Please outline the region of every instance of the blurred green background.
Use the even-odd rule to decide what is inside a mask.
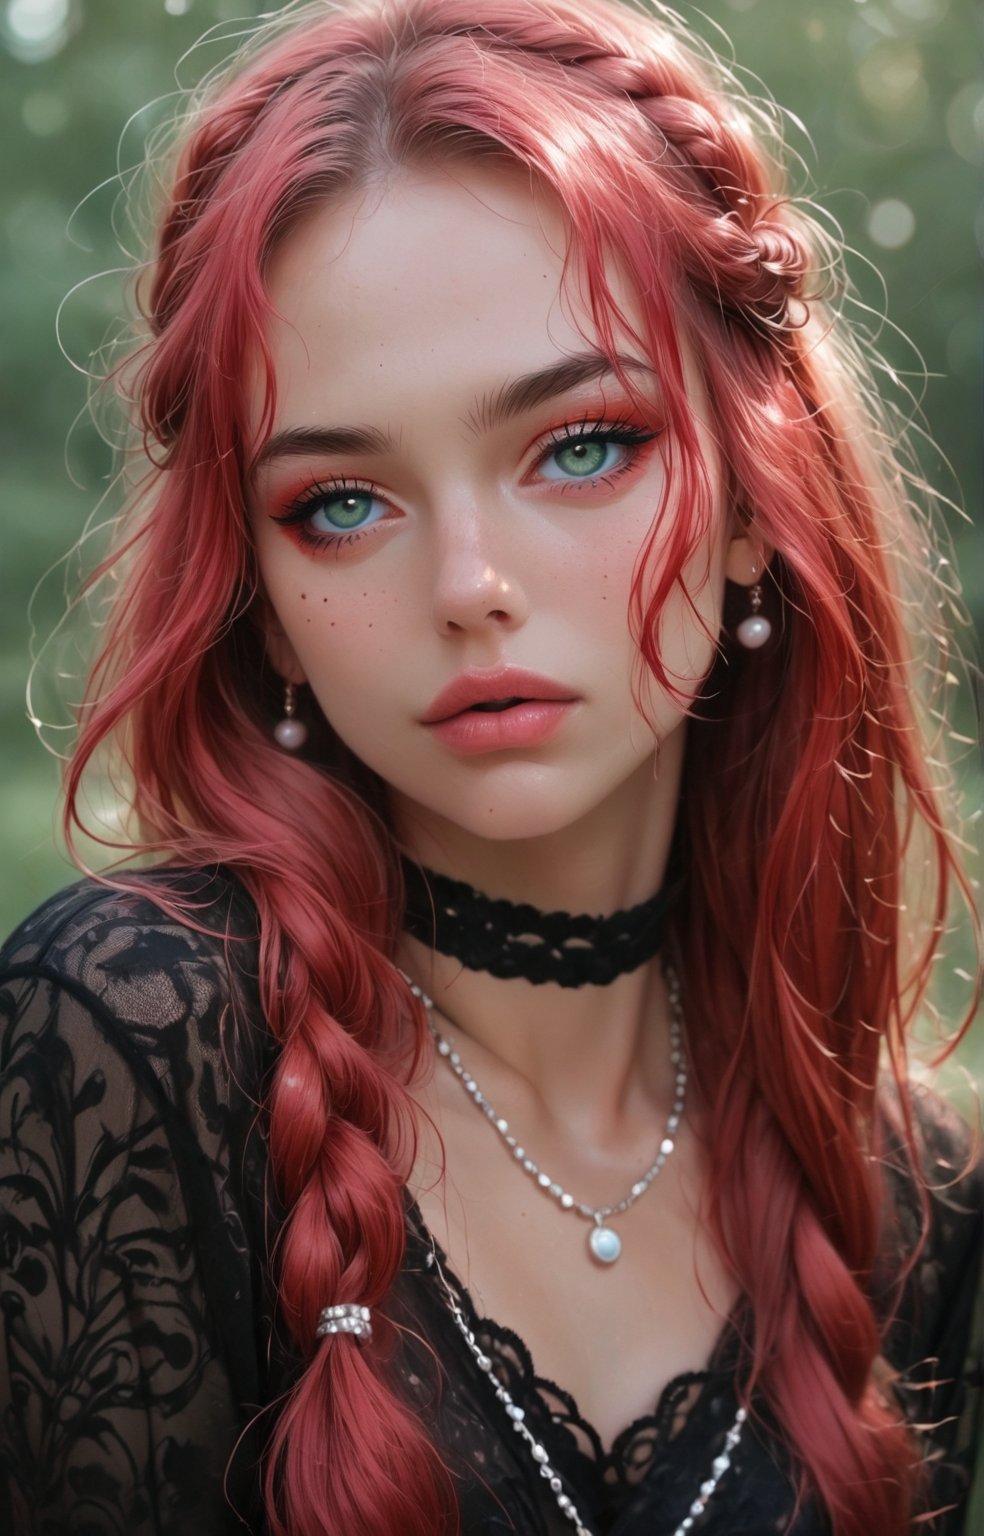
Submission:
[[[111,454],[85,415],[86,383],[60,353],[54,319],[62,301],[61,343],[78,368],[115,331],[121,309],[121,253],[113,232],[119,177],[140,158],[144,137],[170,110],[177,61],[209,27],[234,36],[236,18],[258,14],[250,0],[0,0],[0,140],[3,144],[0,236],[3,503],[0,512],[0,720],[4,767],[0,821],[0,929],[6,931],[31,907],[71,876],[53,832],[58,783],[57,760],[38,743],[24,703],[30,650],[53,631],[76,576],[76,564],[58,565],[111,485]],[[922,450],[925,474],[972,516],[979,528],[949,518],[964,586],[979,632],[984,628],[984,550],[980,541],[979,258],[984,232],[978,201],[984,115],[975,5],[965,0],[707,0],[700,13],[679,7],[706,37],[724,28],[740,65],[801,120],[805,132],[790,129],[792,145],[807,160],[809,183],[859,255],[850,265],[860,296],[881,312],[886,296],[869,260],[884,274],[891,325],[880,329],[879,346],[916,391],[937,447]],[[48,722],[64,721],[73,689],[54,674],[78,674],[79,650],[71,629],[41,657],[33,707]],[[199,50],[176,70],[181,86],[190,85],[227,50],[221,43]],[[966,940],[945,960],[940,996],[945,1013],[955,968],[966,963]],[[963,1047],[962,1060],[979,1079],[984,1073],[984,1046],[979,1033]],[[980,772],[966,764],[968,810],[980,804]],[[974,735],[971,705],[964,699],[961,731]],[[50,745],[64,747],[66,736],[53,727],[44,732]],[[130,231],[117,225],[124,246],[137,249]]]
[[[260,7],[249,0],[0,0],[0,137],[3,143],[0,239],[3,500],[0,521],[0,715],[4,766],[0,848],[0,930],[71,876],[53,834],[57,760],[40,746],[24,705],[29,651],[53,631],[77,573],[77,561],[57,566],[110,486],[111,454],[85,414],[86,384],[78,369],[119,325],[123,256],[113,230],[132,253],[137,241],[119,214],[120,179],[140,158],[145,137],[171,110],[176,81],[187,87],[228,50],[229,43],[213,42],[177,63],[209,27],[234,37],[237,17],[254,18]],[[976,518],[979,496],[978,382],[981,323],[978,302],[978,247],[984,227],[977,214],[984,107],[974,5],[962,0],[708,0],[701,13],[680,7],[706,37],[721,27],[732,38],[736,57],[804,126],[790,129],[791,144],[807,161],[812,188],[860,254],[851,267],[860,295],[877,310],[885,308],[881,283],[867,261],[884,273],[892,326],[880,332],[880,347],[919,395],[936,448],[923,451],[926,475]],[[79,672],[77,638],[70,628],[44,654],[35,676],[34,708],[49,724],[45,739],[57,749],[67,743],[65,700],[76,696],[55,674]],[[979,538],[953,515],[951,523],[968,598],[979,623],[984,619],[984,555]],[[61,342],[75,369],[59,351],[54,317],[67,294],[60,321]]]

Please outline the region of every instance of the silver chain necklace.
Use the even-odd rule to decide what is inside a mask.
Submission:
[[[538,1187],[556,1200],[564,1210],[571,1210],[594,1223],[589,1239],[590,1252],[605,1265],[615,1262],[622,1250],[621,1240],[603,1221],[628,1209],[650,1186],[674,1148],[674,1136],[683,1113],[687,1075],[683,1039],[683,1020],[678,977],[669,967],[666,974],[670,1006],[671,1060],[675,1073],[675,1097],[657,1159],[621,1203],[595,1208],[578,1201],[538,1168],[510,1132],[507,1121],[498,1116],[462,1064],[459,1054],[437,1029],[432,1017],[433,1001],[404,971],[400,973],[426,1010],[428,1024],[440,1055],[444,1056],[464,1088]],[[558,1507],[574,1528],[574,1536],[593,1536],[550,1460],[548,1452],[525,1423],[525,1411],[497,1378],[493,1360],[483,1351],[463,1311],[461,1301],[445,1276],[432,1240],[425,1263],[436,1272],[449,1312],[479,1370],[485,1375],[517,1434],[522,1438],[534,1464],[554,1495]],[[700,1484],[698,1493],[672,1536],[688,1536],[731,1466],[747,1417],[746,1408],[739,1407],[718,1455],[712,1461],[710,1475]]]
[[[465,1091],[492,1126],[524,1171],[544,1194],[554,1199],[561,1207],[593,1223],[588,1239],[589,1252],[601,1264],[613,1264],[623,1251],[622,1239],[605,1221],[627,1211],[649,1188],[674,1150],[676,1133],[684,1110],[687,1075],[686,1057],[683,1042],[683,1020],[679,981],[674,971],[667,966],[665,971],[670,1008],[670,1060],[675,1074],[674,1099],[655,1161],[633,1185],[628,1195],[618,1202],[598,1207],[579,1201],[539,1167],[512,1133],[508,1121],[499,1115],[464,1066],[452,1042],[437,1029],[432,1017],[433,1001],[406,973],[401,971],[412,993],[424,1005],[428,1024],[438,1052],[447,1062]]]
[[[481,1372],[487,1377],[515,1432],[520,1435],[540,1475],[546,1480],[560,1510],[574,1527],[574,1536],[594,1536],[581,1515],[574,1500],[565,1492],[563,1481],[551,1463],[548,1452],[525,1423],[525,1411],[496,1377],[493,1360],[485,1354],[468,1322],[459,1299],[443,1272],[433,1242],[426,1256],[427,1267],[435,1270],[452,1319]],[[739,1443],[747,1417],[747,1410],[740,1406],[725,1438],[723,1448],[712,1461],[710,1474],[700,1485],[698,1493],[671,1536],[688,1536],[697,1520],[704,1512],[719,1483],[732,1465],[732,1456]]]

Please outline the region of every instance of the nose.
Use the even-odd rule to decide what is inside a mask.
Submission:
[[[440,539],[434,587],[434,624],[440,634],[450,636],[485,630],[511,630],[522,624],[529,613],[526,594],[515,573],[514,560],[501,549],[493,551],[488,533],[478,518],[461,515],[449,520],[447,530]]]

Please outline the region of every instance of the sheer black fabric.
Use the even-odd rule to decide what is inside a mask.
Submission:
[[[201,933],[165,916],[149,897],[80,884],[48,903],[13,936],[0,959],[0,1530],[23,1536],[209,1536],[264,1531],[256,1470],[275,1401],[294,1365],[277,1340],[265,1261],[279,1218],[269,1192],[260,1100],[274,1053],[256,997],[252,909],[234,882],[206,873],[181,877],[200,902]],[[627,1427],[607,1453],[562,1386],[540,1379],[523,1341],[502,1325],[476,1317],[467,1294],[449,1274],[479,1340],[597,1536],[669,1536],[687,1511],[735,1416],[736,1331],[725,1328],[709,1364],[668,1384],[650,1414]],[[920,1426],[931,1474],[931,1507],[953,1506],[933,1529],[957,1536],[973,1454],[981,1369],[971,1333],[980,1288],[981,1198],[979,1173],[955,1180],[968,1156],[962,1124],[930,1095],[921,1095],[919,1112],[932,1184],[932,1232],[884,1345],[907,1413]],[[388,1307],[407,1330],[393,1369],[405,1394],[425,1415],[459,1488],[463,1536],[567,1536],[571,1530],[451,1319],[434,1271],[444,1262],[408,1199],[408,1257]],[[795,1483],[780,1439],[766,1420],[747,1431],[694,1536],[822,1536],[827,1523],[809,1503],[795,1512]],[[890,1176],[896,1202],[883,1264],[886,1284],[919,1225],[919,1199],[902,1172]]]

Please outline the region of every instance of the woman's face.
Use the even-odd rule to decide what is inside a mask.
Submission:
[[[273,260],[268,287],[278,316],[268,331],[277,384],[277,419],[252,473],[249,507],[269,613],[271,661],[288,680],[305,681],[339,737],[389,785],[396,826],[504,839],[535,837],[571,827],[612,797],[651,792],[654,748],[683,727],[680,701],[650,687],[643,716],[632,693],[639,662],[627,619],[633,571],[662,500],[665,444],[657,383],[629,341],[621,349],[653,406],[641,414],[602,359],[589,312],[562,284],[565,230],[559,213],[516,172],[458,167],[399,175],[384,190],[316,210],[292,233]],[[662,624],[666,668],[695,694],[712,661],[723,587],[725,522],[715,489],[711,530],[683,573],[692,603],[676,589]],[[634,298],[612,274],[614,296],[631,318]],[[716,458],[707,440],[703,452],[716,487]]]

